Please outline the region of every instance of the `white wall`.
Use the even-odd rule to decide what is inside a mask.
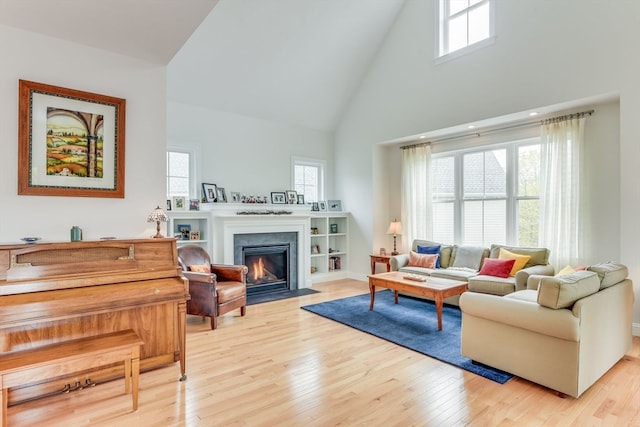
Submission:
[[[123,238],[152,236],[156,228],[146,222],[146,217],[156,205],[165,203],[166,134],[165,85],[166,68],[76,44],[0,25],[0,51],[2,55],[0,74],[0,140],[3,154],[0,160],[0,203],[2,210],[0,217],[0,243],[13,242],[24,236],[37,236],[49,241],[69,241],[71,226],[78,225],[83,229],[85,240],[108,236]],[[17,196],[17,168],[26,166],[17,164],[18,134],[18,79],[28,80],[127,99],[126,114],[125,199],[28,196]]]
[[[351,252],[360,256],[351,258],[350,268],[364,274],[368,268],[367,253],[379,247],[392,210],[385,197],[380,197],[380,180],[385,176],[380,159],[388,149],[373,149],[378,143],[447,127],[557,104],[609,94],[620,95],[619,130],[610,132],[594,131],[602,140],[598,147],[607,155],[607,166],[616,162],[611,156],[618,156],[620,166],[608,168],[605,173],[619,183],[619,192],[600,188],[598,203],[612,205],[611,210],[598,212],[598,221],[609,215],[618,232],[592,240],[605,241],[607,249],[617,248],[618,260],[629,266],[636,292],[635,315],[636,333],[640,335],[640,262],[637,244],[640,239],[640,188],[637,184],[640,132],[637,121],[640,110],[640,86],[636,83],[640,70],[640,56],[635,55],[634,40],[640,39],[640,29],[634,21],[640,12],[640,2],[598,0],[587,2],[576,0],[557,2],[533,0],[496,1],[496,40],[493,45],[455,60],[435,65],[434,60],[434,35],[430,27],[435,20],[435,1],[407,0],[393,27],[336,132],[336,182],[340,182],[336,196],[349,201],[353,218]],[[602,129],[609,129],[610,123],[603,123]]]
[[[296,156],[327,160],[327,199],[333,194],[333,133],[326,132],[194,106],[172,102],[168,102],[168,145],[189,148],[197,154],[197,180],[199,193],[201,182],[212,183],[225,188],[228,199],[231,192],[239,192],[246,195],[269,196],[272,191],[283,191],[292,189],[291,178],[291,157]]]

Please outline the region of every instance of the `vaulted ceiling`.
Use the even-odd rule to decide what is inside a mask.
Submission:
[[[168,70],[167,91],[168,100],[322,130],[333,130],[396,17],[405,0],[99,0],[0,0],[0,24],[23,29],[166,65]]]

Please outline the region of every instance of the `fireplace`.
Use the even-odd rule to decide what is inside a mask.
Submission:
[[[298,237],[296,232],[276,232],[274,233],[258,233],[238,234],[234,235],[234,259],[236,264],[246,265],[248,269],[247,282],[247,293],[257,293],[278,292],[297,289],[298,285],[297,241]]]

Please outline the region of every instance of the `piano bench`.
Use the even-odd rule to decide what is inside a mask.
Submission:
[[[139,375],[140,363],[140,346],[145,342],[132,330],[126,330],[95,336],[87,337],[21,350],[0,355],[0,385],[2,389],[2,394],[0,400],[0,413],[3,427],[7,425],[8,388],[33,383],[85,370],[119,362],[124,362],[125,393],[132,393],[132,399],[133,411],[137,410],[138,404]]]

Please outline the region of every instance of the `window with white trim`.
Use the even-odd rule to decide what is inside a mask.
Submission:
[[[175,196],[183,196],[189,199],[190,195],[192,173],[191,172],[192,155],[189,151],[167,150],[167,198],[170,199]]]
[[[534,247],[538,245],[539,218],[540,147],[538,138],[479,149],[462,150],[452,153],[443,153],[433,156],[432,163],[433,240],[442,242],[481,246],[488,246],[492,243]]]
[[[438,47],[438,57],[442,57],[453,52],[457,52],[486,40],[491,40],[494,36],[494,0],[439,0]]]
[[[299,194],[304,195],[305,203],[314,202],[325,200],[325,177],[326,161],[322,160],[294,157],[292,157],[292,175],[293,189]]]

